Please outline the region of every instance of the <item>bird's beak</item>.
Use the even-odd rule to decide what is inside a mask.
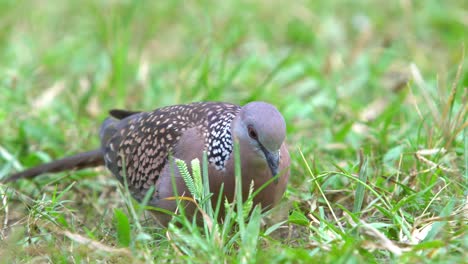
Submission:
[[[274,177],[278,174],[279,164],[280,158],[279,151],[275,152],[265,151],[265,154],[268,165],[272,173],[272,177]],[[278,177],[275,181],[276,184],[278,181]]]

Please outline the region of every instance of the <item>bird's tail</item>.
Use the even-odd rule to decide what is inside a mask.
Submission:
[[[33,178],[44,173],[48,173],[59,172],[67,170],[80,169],[92,167],[96,167],[104,164],[103,155],[101,149],[94,150],[67,157],[34,167],[18,173],[16,173],[5,179],[4,182],[8,182],[15,181],[22,178]]]

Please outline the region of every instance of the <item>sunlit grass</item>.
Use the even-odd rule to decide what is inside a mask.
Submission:
[[[189,219],[177,218],[169,229],[156,228],[144,205],[138,205],[104,168],[42,176],[34,180],[0,186],[0,260],[7,262],[92,262],[96,260],[122,263],[164,261],[205,263],[223,259],[229,262],[312,263],[367,263],[384,262],[407,263],[462,263],[468,258],[467,213],[468,160],[467,87],[467,4],[463,1],[262,1],[63,1],[52,4],[41,1],[7,1],[0,1],[0,179],[10,173],[64,156],[99,147],[98,128],[110,109],[150,110],[165,105],[206,100],[226,101],[242,104],[252,100],[265,100],[277,106],[287,120],[288,144],[292,159],[290,183],[281,205],[268,213],[253,213],[244,226],[218,225],[218,231],[207,232],[207,226],[197,227]]]

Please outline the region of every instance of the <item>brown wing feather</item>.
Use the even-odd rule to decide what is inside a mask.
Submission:
[[[190,128],[198,127],[201,134],[208,138],[210,117],[215,115],[222,117],[223,111],[230,114],[237,111],[238,106],[222,103],[195,103],[191,104],[163,107],[150,112],[135,113],[126,117],[122,120],[107,126],[112,133],[110,137],[104,127],[104,134],[108,142],[103,142],[103,150],[106,166],[122,183],[126,177],[128,185],[135,198],[139,200],[143,198],[147,190],[157,182],[160,174],[167,162],[169,154],[176,145],[183,132]]]

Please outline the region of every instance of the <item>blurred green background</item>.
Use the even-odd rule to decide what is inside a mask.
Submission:
[[[292,235],[275,237],[261,236],[258,255],[252,259],[286,263],[316,258],[328,262],[372,262],[381,260],[402,262],[435,261],[467,261],[466,211],[462,218],[457,210],[464,207],[468,177],[466,171],[468,144],[463,132],[466,126],[468,76],[465,55],[468,36],[468,1],[364,1],[116,1],[18,1],[0,0],[0,176],[53,159],[98,147],[98,128],[110,109],[150,110],[161,106],[198,101],[226,101],[241,104],[255,100],[268,101],[278,107],[288,123],[288,142],[293,160],[291,182],[276,222],[284,219]],[[112,228],[112,216],[104,213],[122,205],[115,193],[116,182],[109,173],[100,170],[74,173],[51,183],[24,181],[1,190],[15,190],[15,194],[8,195],[10,204],[21,203],[8,215],[27,226],[32,213],[17,196],[53,200],[55,189],[62,190],[74,183],[64,196],[68,207],[57,209],[73,226],[58,226],[111,245],[116,241],[104,235]],[[358,152],[361,148],[368,163],[366,180],[374,192],[366,191],[362,212],[352,215],[371,223],[395,243],[407,243],[402,234],[408,236],[435,217],[449,216],[458,220],[458,230],[443,225],[418,248],[408,245],[409,251],[396,259],[387,249],[369,250],[365,244],[372,240],[356,231],[344,216],[346,209],[352,211],[357,184],[352,178],[360,175]],[[26,232],[30,241],[14,242],[7,225],[3,227],[2,238],[16,245],[24,255],[10,255],[12,261],[30,261],[40,255],[53,262],[100,253],[74,252],[68,249],[75,243],[40,225],[36,230]],[[164,235],[155,235],[156,245],[165,259],[171,259],[175,253]],[[329,215],[327,201],[332,204],[345,228],[337,233],[338,223]],[[193,258],[202,263],[208,261],[209,251]],[[50,246],[63,240],[62,251],[50,251]],[[384,198],[392,208],[386,212],[376,194]],[[148,253],[136,245],[136,261]],[[309,215],[323,218],[319,229]],[[233,261],[235,254],[230,251],[225,261]],[[104,220],[98,227],[94,226],[97,218]],[[434,152],[428,156],[423,150]],[[179,256],[176,261],[187,260]]]

